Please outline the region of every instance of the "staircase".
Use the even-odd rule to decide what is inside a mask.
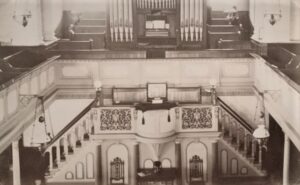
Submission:
[[[79,20],[73,25],[75,26],[70,26],[69,29],[70,34],[69,38],[61,40],[62,41],[58,42],[57,49],[62,50],[95,50],[104,49],[105,47],[106,22],[106,13],[104,12],[84,12],[79,15]]]
[[[94,104],[94,102],[92,102],[61,131],[53,139],[44,150],[49,170],[46,174],[47,184],[57,184],[57,182],[75,182],[79,181],[91,183],[95,182],[95,172],[92,168],[88,171],[89,165],[95,164],[97,154],[95,142],[91,142],[91,135],[94,134],[94,128],[92,120],[94,120],[94,111],[91,111]],[[234,181],[241,182],[247,178],[248,184],[250,178],[252,183],[253,184],[259,184],[266,181],[266,172],[263,168],[262,158],[263,148],[252,136],[252,128],[227,105],[220,99],[218,101],[220,106],[219,117],[219,124],[222,135],[218,143],[218,167],[219,171],[218,184],[226,184],[225,181],[230,182]],[[226,167],[226,171],[223,170],[224,161],[222,156],[224,151],[226,151]],[[232,165],[232,159],[236,159],[236,173],[233,173],[234,165]],[[83,170],[84,177],[80,177],[78,170]],[[88,175],[89,172],[91,176]]]
[[[212,11],[211,14],[211,18],[208,22],[207,29],[208,27],[208,45],[210,49],[234,49],[247,50],[251,49],[251,45],[249,41],[245,40],[244,39],[244,35],[243,26],[235,25],[231,25],[228,19],[226,18],[227,14],[223,12],[217,11]]]
[[[234,177],[265,177],[268,175],[264,169],[262,158],[264,150],[264,147],[252,136],[253,128],[248,124],[227,105],[220,99],[218,99],[220,104],[219,123],[221,128],[222,136],[220,139],[218,144],[220,160],[219,163],[222,163],[222,151],[226,151],[226,155],[231,156],[232,159],[237,159],[238,170]],[[232,171],[230,172],[222,171],[222,167],[220,167],[220,177],[232,177]],[[228,162],[229,169],[232,169],[231,162]],[[245,169],[239,168],[243,165]],[[225,159],[229,161],[231,160]]]
[[[44,149],[43,153],[45,154],[46,163],[48,167],[48,171],[46,171],[45,176],[47,184],[57,184],[57,182],[69,182],[73,180],[80,179],[84,180],[88,182],[95,182],[95,172],[92,164],[95,163],[95,159],[96,153],[94,143],[90,141],[90,136],[94,129],[92,124],[90,120],[92,120],[91,109],[95,102],[92,102],[69,123],[65,128],[60,131]],[[78,174],[87,174],[82,177],[78,177],[77,170],[82,170],[82,173]]]

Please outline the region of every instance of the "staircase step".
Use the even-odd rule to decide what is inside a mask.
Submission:
[[[239,31],[239,27],[238,26],[230,25],[209,25],[208,23],[207,27],[208,25],[208,31],[213,32],[235,32]]]
[[[229,13],[227,13],[223,11],[212,11],[211,14],[211,18],[226,18],[228,14]]]
[[[225,40],[240,40],[240,34],[235,32],[208,32],[209,46],[212,49],[218,48],[218,42],[220,39]]]
[[[96,11],[92,11],[90,12],[81,12],[80,18],[81,17],[83,19],[105,19],[106,17],[106,12]]]
[[[87,26],[85,25],[92,26],[105,26],[106,24],[106,20],[104,19],[80,19],[80,21],[76,24],[79,25],[83,25]]]
[[[106,31],[106,26],[88,26],[76,25],[74,28],[75,32],[78,33],[101,33]]]
[[[230,24],[228,19],[226,18],[213,18],[210,20],[210,24],[213,25],[229,25]]]
[[[218,48],[223,49],[250,49],[252,48],[251,43],[250,41],[246,41],[234,40],[223,40],[218,43]]]
[[[239,157],[243,162],[244,160],[244,163],[248,164],[248,166],[254,170],[257,174],[257,175],[262,176],[262,177],[267,175],[266,171],[260,169],[260,167],[256,164],[253,163],[250,159],[245,157],[242,153],[235,149],[233,145],[227,141],[223,139],[220,139],[221,142],[229,148],[230,148],[232,152],[239,156]]]
[[[93,41],[93,49],[100,49],[105,47],[105,33],[75,33],[74,35],[74,39],[72,40],[77,41],[89,41],[91,38]]]
[[[61,41],[59,42],[58,43],[57,49],[58,48],[60,50],[77,50],[92,49],[91,46],[91,41]]]

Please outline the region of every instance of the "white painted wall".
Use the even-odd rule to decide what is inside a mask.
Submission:
[[[291,0],[291,15],[290,13],[291,18],[291,22],[290,35],[290,39],[294,41],[300,41],[300,0]]]
[[[212,9],[213,10],[221,11],[228,10],[232,9],[233,6],[236,6],[239,11],[248,11],[249,9],[249,0],[226,0],[228,1],[220,0],[209,0],[208,2]]]
[[[259,113],[260,109],[260,104],[258,104],[258,100],[256,96],[252,95],[254,96],[220,96],[221,99],[228,105],[237,113],[254,128],[256,128],[256,123],[254,123],[254,120],[258,120]],[[256,106],[258,106],[258,108],[256,111]],[[254,117],[255,116],[258,118],[254,119]],[[256,114],[254,113],[257,112]]]
[[[40,1],[33,0],[23,1],[12,0],[8,0],[0,5],[0,42],[4,42],[9,45],[29,45],[27,46],[40,45],[42,42],[42,29],[41,20]],[[25,27],[22,26],[22,17],[21,15],[26,13],[30,10],[32,15],[28,20],[28,25]],[[16,19],[13,18],[15,11]]]
[[[59,25],[62,18],[62,10],[61,1],[53,0],[3,0],[0,4],[0,41],[2,45],[25,46],[32,46],[43,45],[45,40],[55,40],[54,33]],[[28,24],[26,27],[22,26],[23,15],[28,13],[30,11],[32,16],[28,20]],[[12,17],[16,14],[15,18]]]
[[[61,0],[41,0],[42,4],[41,11],[42,9],[42,17],[43,33],[44,41],[52,41],[56,39],[57,39],[57,37],[61,36],[63,9],[63,4]]]
[[[90,12],[101,11],[105,11],[106,9],[106,0],[70,0],[63,0],[63,4],[64,10],[70,10],[73,12]]]
[[[299,0],[273,0],[275,1],[267,0],[250,0],[250,15],[251,21],[254,26],[254,33],[252,37],[253,39],[268,43],[284,42],[288,42],[292,40],[296,40],[300,38],[300,32],[299,34],[300,26],[300,22],[299,17],[300,11],[299,4]],[[277,14],[281,12],[282,18],[273,25],[270,24],[269,21],[270,16],[267,15],[271,13]]]

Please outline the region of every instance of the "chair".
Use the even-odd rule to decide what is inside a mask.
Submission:
[[[204,182],[203,175],[203,161],[198,155],[194,155],[189,161],[189,165],[190,179],[190,184],[202,184]]]
[[[123,161],[118,157],[117,157],[112,161],[110,162],[111,170],[110,184],[113,185],[120,185],[125,184],[124,179],[124,161]]]

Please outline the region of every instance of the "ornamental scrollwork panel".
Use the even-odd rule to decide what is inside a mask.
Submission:
[[[101,109],[100,112],[100,130],[103,131],[108,130],[112,131],[127,130],[131,130],[131,120],[132,122],[131,110],[129,109]]]
[[[182,108],[182,129],[195,129],[208,128],[212,128],[212,109],[209,107],[205,108]]]

